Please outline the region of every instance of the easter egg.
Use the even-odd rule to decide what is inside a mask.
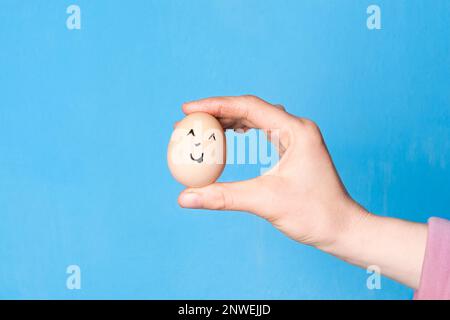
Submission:
[[[226,141],[224,131],[219,121],[210,114],[201,112],[196,112],[188,115],[176,125],[169,142],[167,154],[168,167],[173,177],[182,184],[188,187],[202,187],[215,182],[221,174],[224,168],[226,160]]]

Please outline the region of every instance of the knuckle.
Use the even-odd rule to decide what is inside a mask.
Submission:
[[[259,100],[261,99],[256,96],[251,94],[246,94],[241,97],[250,102],[252,102],[261,101]]]
[[[297,117],[293,117],[292,122],[291,120],[289,128],[293,128],[292,129],[294,133],[295,134],[299,136],[303,135],[303,133],[305,130],[305,125],[302,119]]]
[[[314,144],[318,143],[322,143],[323,141],[322,135],[319,127],[314,121],[307,119],[305,119],[297,118],[296,124],[295,128],[296,127],[300,136],[301,137],[307,141]]]
[[[286,111],[286,109],[283,105],[279,104],[276,104],[273,106],[283,111]]]
[[[317,124],[313,121],[309,119],[303,119],[304,122],[306,127],[312,130],[320,131],[319,130],[319,128]]]
[[[322,134],[318,125],[313,121],[308,119],[300,118],[296,118],[294,121],[292,126],[294,135],[295,135],[295,139],[302,143],[303,145],[312,147],[317,146],[322,146],[324,143],[323,139]]]
[[[309,139],[313,142],[321,143],[323,142],[322,135],[320,129],[316,123],[312,121],[308,120],[306,128],[307,128],[307,135]]]

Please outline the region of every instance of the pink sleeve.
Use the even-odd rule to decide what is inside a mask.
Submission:
[[[419,288],[415,293],[414,298],[418,300],[450,299],[450,221],[437,218],[430,218],[428,221],[428,237]]]

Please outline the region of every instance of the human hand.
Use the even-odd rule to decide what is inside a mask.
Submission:
[[[181,193],[178,200],[181,207],[220,210],[233,210],[250,212],[264,218],[285,234],[295,240],[305,244],[311,245],[353,264],[366,268],[375,264],[383,274],[413,288],[418,288],[419,284],[427,236],[427,225],[393,218],[376,216],[369,213],[351,198],[340,180],[319,129],[315,123],[309,120],[291,115],[280,108],[253,96],[241,96],[239,97],[220,97],[204,99],[184,104],[183,111],[187,114],[195,112],[207,112],[218,118],[224,128],[241,129],[246,130],[252,128],[263,129],[271,141],[276,141],[281,158],[277,165],[263,175],[246,181],[226,183],[217,183],[201,188],[188,188]]]
[[[217,183],[201,188],[188,188],[179,195],[179,203],[182,207],[218,210],[233,210],[250,212],[267,220],[285,234],[297,241],[324,249],[332,245],[353,224],[364,216],[365,211],[350,198],[339,178],[325,144],[318,126],[312,121],[294,116],[286,112],[281,108],[253,96],[241,96],[239,97],[221,97],[204,99],[184,104],[183,111],[187,114],[195,112],[206,112],[218,118],[224,128],[240,129],[244,130],[255,128],[264,130],[269,138],[276,142],[281,158],[278,164],[263,175],[250,180],[228,183]]]

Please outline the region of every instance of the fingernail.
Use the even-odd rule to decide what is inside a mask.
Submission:
[[[179,201],[181,206],[185,208],[202,208],[202,203],[200,195],[196,193],[190,192],[186,192],[181,195]]]

